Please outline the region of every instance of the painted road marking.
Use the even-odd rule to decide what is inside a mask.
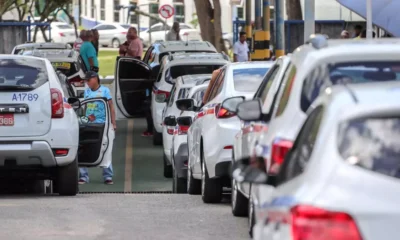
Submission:
[[[126,149],[125,154],[125,173],[124,192],[131,192],[132,190],[132,176],[133,148],[133,129],[134,123],[132,119],[129,119],[127,125]]]

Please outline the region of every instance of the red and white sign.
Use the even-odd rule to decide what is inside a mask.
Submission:
[[[167,19],[173,16],[175,12],[175,10],[173,6],[166,4],[164,5],[162,5],[159,9],[159,13],[163,18]]]
[[[14,114],[12,113],[7,113],[5,114],[0,114],[0,126],[13,126],[14,124]]]

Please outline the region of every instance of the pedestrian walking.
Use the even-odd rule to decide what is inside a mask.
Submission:
[[[99,46],[99,33],[97,29],[92,29],[93,37],[92,43],[96,51],[96,56],[98,56]]]
[[[86,30],[81,30],[79,36],[76,40],[73,45],[73,49],[74,49],[79,52],[80,50],[80,48],[83,43],[83,40],[82,37],[83,39],[82,35],[83,37],[86,33]]]
[[[97,57],[96,50],[92,43],[93,39],[93,35],[92,31],[86,31],[84,36],[83,37],[83,42],[80,48],[80,54],[85,65],[87,70],[90,71],[98,72],[99,70],[98,58]]]
[[[111,120],[110,129],[105,129],[108,130],[109,145],[104,155],[103,162],[100,166],[103,170],[103,177],[104,183],[109,185],[113,184],[112,151],[113,145],[113,141],[115,137],[116,125],[116,118],[115,111],[110,91],[106,86],[100,85],[100,81],[99,77],[97,73],[93,71],[88,71],[85,76],[85,80],[87,81],[88,88],[85,89],[84,95],[84,99],[86,99],[102,97],[107,99],[107,103],[109,107],[111,115]],[[96,102],[88,103],[86,109],[86,115],[89,120],[89,123],[105,123],[106,119],[106,106],[104,106],[104,102]],[[89,182],[89,176],[87,168],[80,168],[80,173],[79,184],[84,184]]]
[[[234,45],[233,49],[234,53],[234,62],[245,62],[249,60],[250,58],[250,54],[248,46],[246,40],[246,33],[244,32],[240,32],[239,42],[238,40]]]
[[[180,23],[178,22],[174,22],[172,27],[168,33],[167,33],[166,37],[166,41],[181,41],[180,34],[179,36],[180,30]]]
[[[349,39],[350,38],[350,34],[347,30],[343,30],[341,33],[340,38],[343,39]]]
[[[143,54],[143,44],[137,34],[137,30],[135,27],[131,27],[128,29],[127,36],[127,41],[123,44],[120,47],[119,52],[120,56],[128,56],[133,57],[140,60]]]

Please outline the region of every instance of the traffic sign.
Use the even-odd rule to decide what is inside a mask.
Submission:
[[[159,9],[159,13],[162,17],[166,19],[172,17],[174,15],[175,11],[174,7],[168,4],[164,4],[166,5],[162,5]]]

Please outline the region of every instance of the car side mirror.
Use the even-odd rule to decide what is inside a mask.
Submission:
[[[232,176],[237,182],[242,183],[267,184],[268,176],[266,172],[264,161],[264,159],[260,157],[256,158],[246,158],[235,162],[232,167]]]
[[[192,117],[188,116],[184,116],[182,117],[178,117],[177,120],[176,119],[178,125],[181,126],[191,126],[192,122]]]
[[[67,103],[71,105],[73,109],[79,109],[81,107],[81,103],[79,99],[79,98],[70,97],[69,99],[68,97]]]
[[[194,100],[195,99],[180,99],[176,101],[176,105],[179,110],[184,111],[196,111],[196,104]]]
[[[175,116],[167,116],[169,117],[165,117],[164,120],[164,124],[167,126],[176,126],[177,122]]]
[[[255,99],[255,100],[244,101],[244,102],[238,104],[236,113],[239,118],[240,119],[244,121],[257,121],[261,119],[262,115],[261,107],[261,103],[259,99]]]
[[[222,107],[230,112],[235,113],[237,112],[237,108],[239,104],[245,101],[245,97],[241,96],[236,96],[238,97],[233,97],[226,99],[222,102]]]

